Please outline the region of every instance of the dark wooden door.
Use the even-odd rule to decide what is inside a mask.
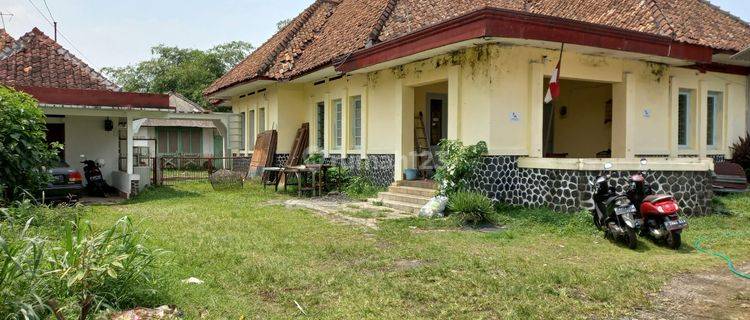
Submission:
[[[429,121],[430,125],[430,145],[436,145],[444,138],[443,125],[444,118],[443,113],[443,106],[444,102],[440,99],[429,99],[430,117]]]

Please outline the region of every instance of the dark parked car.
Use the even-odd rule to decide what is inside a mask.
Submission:
[[[45,190],[45,201],[50,202],[77,202],[80,198],[83,191],[82,174],[77,169],[71,168],[66,162],[61,162],[59,166],[54,168],[51,168],[47,171],[52,175],[52,179]]]

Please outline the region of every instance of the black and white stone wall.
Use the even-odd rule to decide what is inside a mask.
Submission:
[[[375,184],[383,187],[388,186],[394,182],[395,170],[395,154],[369,154],[367,158],[369,166],[369,173],[372,180]]]
[[[550,169],[530,169],[518,167],[518,156],[492,156],[485,157],[472,178],[468,181],[471,188],[484,193],[495,200],[526,207],[544,207],[563,212],[573,212],[593,208],[592,194],[594,190],[589,184],[590,179],[594,179],[600,172]],[[711,185],[711,172],[658,171],[650,173],[646,181],[653,186],[657,192],[671,194],[676,198],[686,214],[706,214],[710,212],[710,203],[713,196]],[[613,183],[620,192],[628,185],[628,177],[635,172],[620,171],[611,173]]]

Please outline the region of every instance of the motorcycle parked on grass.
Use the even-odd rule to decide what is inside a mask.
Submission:
[[[604,171],[599,175],[589,184],[596,189],[593,196],[595,206],[592,212],[593,220],[596,227],[605,232],[605,237],[615,240],[623,240],[630,249],[635,249],[637,246],[637,231],[640,227],[640,222],[635,216],[637,209],[626,195],[617,193],[615,187],[610,185],[611,174],[607,173],[613,166],[610,162],[604,165]]]
[[[630,200],[638,210],[639,214],[643,220],[642,235],[646,235],[657,241],[664,241],[670,249],[679,249],[681,245],[681,234],[683,230],[687,228],[688,223],[679,217],[680,208],[676,200],[673,196],[666,194],[655,194],[651,185],[646,185],[646,176],[651,170],[645,170],[632,175],[629,180],[630,187],[626,194]],[[645,159],[641,159],[641,166],[645,167],[649,162]]]

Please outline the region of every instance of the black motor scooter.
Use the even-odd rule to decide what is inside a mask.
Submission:
[[[637,231],[640,227],[640,222],[635,216],[637,210],[625,194],[617,194],[615,186],[610,186],[610,179],[611,175],[607,173],[612,167],[612,163],[606,163],[604,167],[606,169],[589,184],[596,189],[593,195],[595,207],[592,211],[593,221],[597,228],[605,231],[605,237],[615,239],[613,240],[623,239],[630,249],[635,249],[637,246]]]
[[[87,182],[86,189],[88,194],[92,196],[104,197],[108,197],[111,188],[106,182],[103,177],[99,164],[92,160],[84,160],[80,163],[84,164],[83,170],[85,178]]]

